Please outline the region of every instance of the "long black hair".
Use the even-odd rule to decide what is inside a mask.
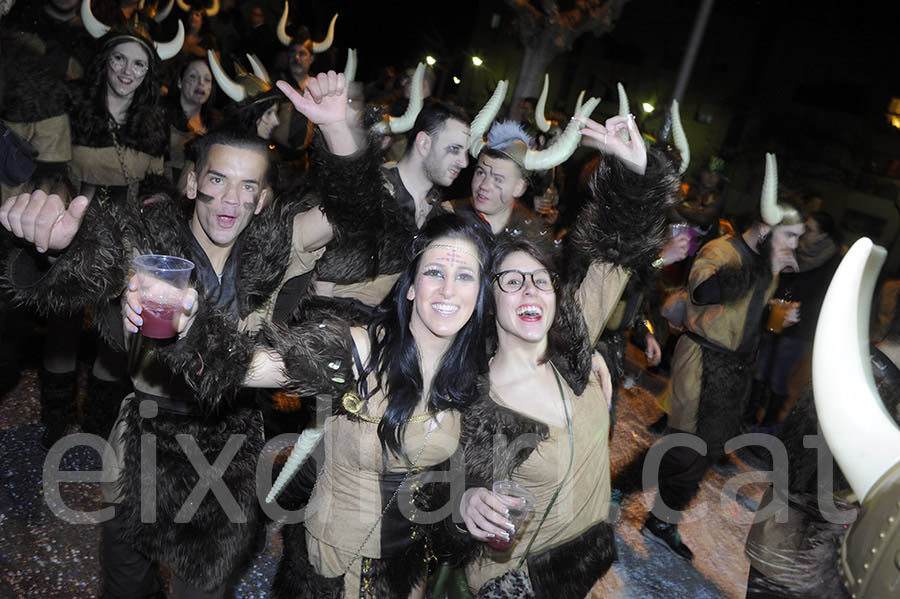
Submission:
[[[155,156],[163,155],[168,147],[169,134],[166,126],[164,113],[158,104],[161,84],[160,61],[155,51],[136,37],[114,29],[100,39],[100,49],[91,63],[85,78],[84,101],[73,120],[73,142],[94,146],[104,144],[109,136],[109,122],[107,65],[110,55],[118,45],[130,42],[138,43],[148,54],[148,71],[133,95],[126,113],[126,121],[119,129],[119,138],[123,144]]]
[[[407,266],[385,299],[377,308],[368,330],[372,349],[365,374],[360,377],[361,381],[373,371],[377,381],[376,389],[381,389],[387,398],[387,408],[377,428],[383,451],[398,455],[402,453],[402,440],[406,425],[424,391],[419,352],[409,326],[414,302],[407,299],[408,290],[414,283],[422,254],[432,242],[443,237],[470,241],[475,247],[481,266],[478,295],[472,316],[457,334],[442,358],[434,378],[426,404],[429,412],[449,408],[464,409],[478,397],[479,389],[478,383],[479,375],[487,371],[487,360],[484,343],[485,328],[493,314],[489,274],[486,267],[490,259],[491,239],[484,224],[461,216],[449,214],[431,219],[406,247]]]
[[[181,104],[181,82],[188,68],[196,62],[203,64],[210,70],[211,84],[210,93],[206,101],[200,107],[200,117],[204,126],[209,130],[214,126],[214,107],[217,97],[217,83],[206,58],[191,56],[179,63],[176,77],[166,99],[166,107],[168,111],[170,122],[181,131],[188,131],[188,122]]]
[[[258,136],[257,130],[258,122],[270,107],[277,104],[284,97],[278,89],[274,88],[255,97],[246,99],[238,103],[231,102],[225,109],[225,126],[231,129],[237,130],[249,135]]]

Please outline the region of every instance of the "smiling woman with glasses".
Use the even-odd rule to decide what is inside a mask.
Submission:
[[[512,269],[503,271],[494,275],[493,281],[497,283],[500,290],[506,293],[513,293],[519,291],[524,287],[526,279],[530,278],[532,283],[538,291],[550,292],[554,291],[558,283],[558,275],[547,269],[540,269],[529,272],[524,272]]]

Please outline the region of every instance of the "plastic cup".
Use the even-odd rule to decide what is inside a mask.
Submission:
[[[769,332],[779,334],[783,331],[785,319],[789,311],[798,306],[798,302],[791,301],[783,299],[772,299],[770,306],[770,311],[766,327]]]
[[[495,536],[487,541],[490,546],[496,550],[502,552],[510,551],[515,542],[517,533],[521,530],[523,525],[536,506],[536,499],[533,493],[518,483],[508,480],[502,480],[494,482],[492,490],[495,494],[518,498],[523,500],[520,506],[507,506],[509,513],[509,519],[515,526],[515,533],[511,532],[509,540],[501,536]]]
[[[135,257],[134,264],[136,271],[138,288],[142,309],[141,317],[143,321],[140,331],[143,336],[154,339],[168,339],[176,335],[176,316],[181,310],[184,297],[194,265],[191,261],[172,256],[149,254]]]

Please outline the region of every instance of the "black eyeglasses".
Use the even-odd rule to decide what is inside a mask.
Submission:
[[[540,291],[551,292],[555,290],[558,279],[557,275],[545,269],[542,269],[527,273],[517,270],[508,270],[500,272],[493,277],[501,290],[506,293],[514,293],[524,288],[526,276],[530,276],[534,287]]]

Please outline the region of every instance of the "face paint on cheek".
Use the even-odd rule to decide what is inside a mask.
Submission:
[[[197,195],[196,199],[204,203],[211,203],[214,199],[213,197],[203,192],[198,189],[197,191]]]
[[[246,213],[252,213],[255,209],[258,203],[258,197],[252,202],[246,202],[242,204],[242,210]]]

